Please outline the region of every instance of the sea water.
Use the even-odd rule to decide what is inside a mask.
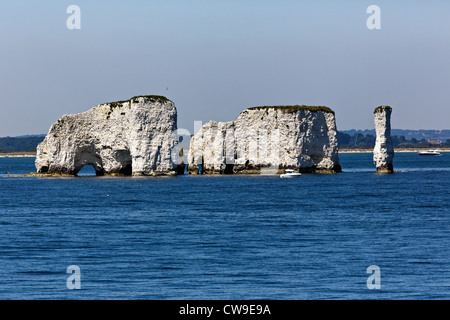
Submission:
[[[80,178],[8,178],[6,173],[17,174],[34,172],[34,158],[0,158],[0,299],[374,299],[450,299],[450,153],[428,157],[410,153],[396,153],[394,161],[395,174],[375,174],[371,153],[363,154],[339,154],[344,173],[316,175],[305,174],[295,179],[281,179],[277,176],[250,176],[92,177],[93,171],[82,170]],[[78,265],[80,289],[69,289],[67,267]],[[377,266],[381,272],[376,277],[380,288],[370,289],[373,275],[369,266]]]

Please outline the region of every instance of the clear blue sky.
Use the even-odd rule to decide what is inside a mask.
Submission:
[[[52,123],[64,114],[78,113],[104,102],[127,99],[135,95],[154,94],[164,95],[175,102],[178,112],[178,126],[193,131],[193,120],[234,120],[242,110],[251,106],[290,104],[325,105],[335,110],[338,129],[373,129],[373,109],[381,104],[393,106],[392,127],[404,129],[450,129],[450,1],[443,0],[419,1],[363,1],[237,0],[69,1],[0,1],[0,136],[46,133]],[[366,28],[367,8],[371,3],[381,7],[381,30],[370,30]],[[81,30],[68,30],[66,9],[71,3],[81,7]]]

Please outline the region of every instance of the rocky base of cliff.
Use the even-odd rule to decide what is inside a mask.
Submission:
[[[238,166],[236,169],[232,164],[223,170],[214,170],[208,169],[199,171],[201,167],[193,165],[188,167],[187,174],[194,174],[192,175],[201,174],[211,175],[218,174],[233,174],[256,175],[277,175],[285,173],[285,169],[292,169],[296,172],[303,173],[309,173],[330,174],[343,172],[341,166],[338,164],[333,167],[329,169],[325,168],[309,167],[299,167],[289,166],[283,167],[281,166],[277,169],[270,166],[262,167],[264,166],[250,166],[246,167]]]
[[[387,164],[389,165],[380,166],[376,168],[377,173],[392,173],[394,172],[393,165],[391,164]]]

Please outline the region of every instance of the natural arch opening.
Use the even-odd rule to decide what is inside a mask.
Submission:
[[[95,176],[100,176],[104,175],[104,171],[102,166],[102,162],[100,157],[93,153],[84,151],[79,155],[78,160],[75,164],[75,169],[73,173],[77,177],[84,167],[88,167],[84,170],[87,170],[86,174],[91,175],[88,173],[92,172],[92,168],[90,170],[89,167],[94,167],[93,168],[95,172]],[[83,174],[85,174],[84,171]]]
[[[77,176],[97,176],[97,171],[96,173],[95,169],[93,165],[84,165],[81,170],[77,173]]]
[[[77,167],[77,169],[74,173],[75,176],[102,176],[105,174],[104,173],[103,169],[95,164],[88,163],[86,164],[81,165],[83,166]]]

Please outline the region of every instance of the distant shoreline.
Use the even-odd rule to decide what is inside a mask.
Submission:
[[[450,152],[450,148],[394,148],[394,152],[401,153],[405,152],[416,153],[420,151],[430,150],[434,150],[436,149],[440,151],[441,152]],[[372,153],[374,148],[370,149],[353,149],[343,148],[339,150],[339,153]]]
[[[18,152],[4,153],[0,153],[0,158],[7,157],[15,158],[22,157],[36,157],[36,152],[26,151],[21,151],[23,152]]]

